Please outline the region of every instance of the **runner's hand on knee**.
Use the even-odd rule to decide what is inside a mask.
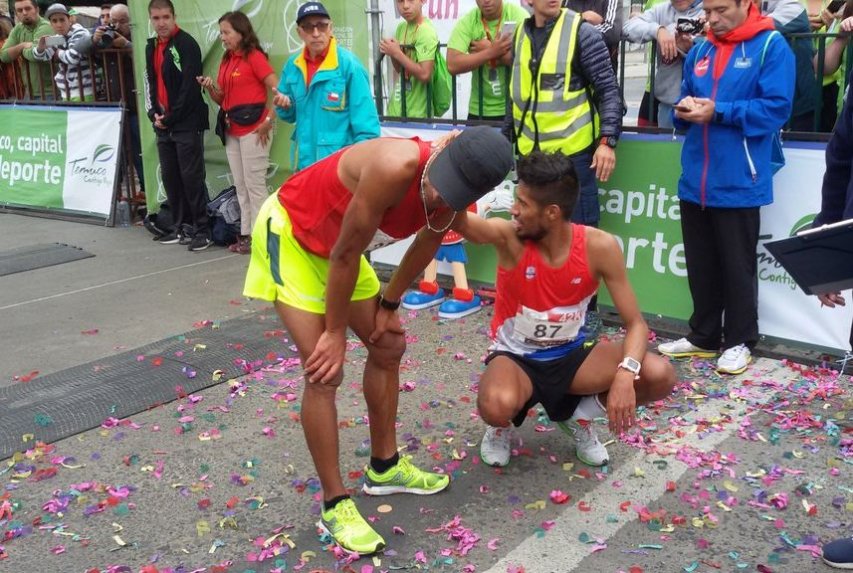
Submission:
[[[338,334],[324,331],[317,343],[314,350],[305,363],[304,368],[308,378],[309,382],[327,384],[334,381],[338,375],[342,371],[346,348],[346,341],[345,332]]]

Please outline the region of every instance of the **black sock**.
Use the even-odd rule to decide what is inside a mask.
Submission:
[[[335,497],[330,500],[324,502],[324,510],[327,511],[334,507],[340,502],[346,499],[350,499],[350,496],[346,494],[339,496]]]
[[[371,457],[370,464],[373,470],[378,473],[383,473],[395,465],[399,462],[399,453],[395,451],[395,454],[390,458],[386,460],[382,460],[375,457]]]

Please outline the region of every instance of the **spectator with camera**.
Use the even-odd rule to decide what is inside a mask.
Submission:
[[[774,23],[749,0],[704,0],[708,40],[693,47],[685,60],[681,94],[675,106],[675,127],[687,131],[682,150],[682,171],[678,189],[688,282],[693,304],[687,337],[657,346],[660,353],[673,357],[701,356],[714,357],[722,347],[716,370],[726,375],[744,372],[751,360],[751,350],[758,341],[757,245],[760,220],[760,207],[773,201],[773,177],[772,154],[778,133],[788,119],[793,105],[795,67],[794,56],[784,37],[774,30]]]
[[[14,7],[17,23],[12,29],[0,52],[0,62],[7,64],[12,64],[22,57],[21,70],[24,95],[30,99],[37,100],[41,99],[50,100],[54,99],[54,93],[49,65],[42,60],[35,57],[33,52],[40,37],[53,35],[53,31],[48,21],[40,16],[38,5],[35,0],[15,0]]]
[[[106,72],[107,101],[122,101],[125,107],[127,123],[130,133],[132,159],[143,193],[145,188],[142,160],[138,110],[132,52],[132,33],[128,7],[123,4],[115,4],[110,10],[110,24],[96,27],[93,39],[96,51],[100,53]]]
[[[659,101],[658,114],[658,127],[673,128],[672,107],[679,98],[681,86],[683,59],[693,46],[695,36],[703,34],[704,28],[704,14],[701,0],[671,0],[652,7],[625,23],[623,30],[625,38],[634,43],[645,43],[653,40],[657,42],[657,55],[654,88],[654,98]]]
[[[49,6],[45,13],[55,34],[54,36],[42,36],[33,52],[34,57],[43,61],[53,60],[57,64],[54,81],[61,98],[66,101],[94,101],[98,83],[100,79],[89,57],[93,47],[91,35],[81,24],[71,24],[68,9],[62,4],[56,3]]]

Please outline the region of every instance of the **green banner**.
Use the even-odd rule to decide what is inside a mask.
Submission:
[[[177,24],[196,39],[201,49],[205,75],[216,78],[224,50],[219,39],[219,19],[225,12],[236,10],[244,12],[249,17],[278,77],[288,57],[302,48],[303,44],[296,31],[295,18],[300,1],[260,0],[174,0]],[[351,50],[364,62],[368,62],[368,24],[363,5],[336,0],[325,0],[324,4],[332,16],[336,38],[341,46]],[[147,12],[148,0],[129,0],[129,6],[133,28],[134,61],[140,110],[146,110],[145,77],[145,39],[153,35]],[[165,196],[159,171],[159,164],[153,128],[145,113],[141,111],[140,120],[146,188],[146,199],[149,210],[155,213]],[[206,182],[211,198],[232,183],[224,148],[212,129],[205,133]],[[268,191],[273,192],[291,172],[289,150],[292,127],[278,120],[270,155],[270,164],[267,174]],[[215,125],[218,106],[205,96],[209,108],[211,128]]]

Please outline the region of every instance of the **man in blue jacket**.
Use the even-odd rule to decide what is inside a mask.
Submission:
[[[688,130],[682,149],[682,172],[678,190],[688,278],[693,304],[688,337],[658,346],[660,353],[675,357],[716,355],[719,348],[724,349],[717,363],[718,372],[735,375],[745,370],[751,359],[751,351],[758,339],[756,251],[760,220],[759,208],[773,201],[771,155],[775,137],[791,113],[795,78],[794,56],[783,37],[775,31],[772,19],[762,16],[750,0],[704,0],[704,7],[709,28],[708,41],[692,47],[685,62],[680,101],[675,104],[675,127]]]
[[[320,2],[307,2],[299,7],[296,21],[298,32],[305,45],[302,51],[290,57],[283,69],[280,82],[273,101],[278,115],[283,121],[296,124],[291,140],[291,165],[298,171],[346,146],[365,140],[378,137],[380,133],[378,115],[372,98],[366,69],[351,52],[337,45],[330,16],[325,7]]]

